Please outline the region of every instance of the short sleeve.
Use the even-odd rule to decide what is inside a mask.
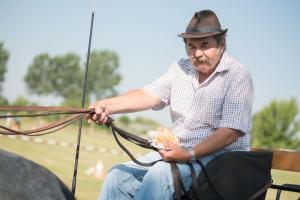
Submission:
[[[152,108],[154,110],[160,110],[169,105],[170,103],[170,97],[172,85],[173,76],[175,67],[176,67],[176,64],[172,64],[168,69],[163,75],[151,83],[147,85],[143,88],[145,91],[153,94],[159,97],[161,101],[160,104],[159,104]]]
[[[238,72],[238,73],[233,80],[229,87],[227,92],[226,92],[222,115],[222,119],[219,127],[230,128],[235,129],[247,134],[250,132],[252,119],[251,116],[254,96],[253,93],[253,85],[251,76],[249,71],[245,67]]]

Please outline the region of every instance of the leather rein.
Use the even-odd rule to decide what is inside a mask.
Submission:
[[[0,119],[15,118],[19,118],[38,117],[56,115],[69,115],[59,120],[43,126],[34,129],[21,131],[19,130],[15,130],[0,124],[0,134],[5,135],[16,135],[35,136],[39,136],[44,135],[58,131],[68,126],[74,122],[83,118],[87,115],[92,115],[96,112],[92,109],[76,108],[58,107],[36,106],[0,106],[0,112],[6,112],[6,114],[1,114]],[[105,125],[108,127],[111,127],[112,132],[115,139],[118,144],[127,155],[136,163],[143,166],[151,166],[157,162],[145,163],[138,161],[132,154],[121,142],[118,137],[118,135],[127,140],[139,146],[147,149],[151,149],[157,151],[158,149],[152,146],[148,140],[123,130],[119,128],[114,124],[114,120],[109,117]],[[12,114],[8,114],[8,112],[22,112],[22,114]],[[27,114],[23,114],[24,112]]]

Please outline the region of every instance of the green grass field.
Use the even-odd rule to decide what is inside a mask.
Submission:
[[[19,137],[15,138],[11,138],[0,135],[0,148],[7,151],[14,152],[27,158],[47,168],[57,175],[71,189],[74,164],[75,152],[74,146],[66,146],[66,143],[71,144],[76,144],[78,127],[76,126],[70,126],[61,131],[44,136],[37,137],[33,137],[29,140],[23,140]],[[88,168],[95,166],[98,161],[103,161],[105,174],[115,164],[129,160],[129,157],[123,153],[114,140],[111,134],[105,130],[97,129],[93,126],[88,127],[84,127],[81,138],[81,149],[79,159],[79,166],[77,178],[76,193],[76,198],[79,200],[89,200],[96,199],[101,189],[103,179],[100,179],[85,173]],[[275,183],[295,183],[300,184],[300,173],[294,173],[274,171],[273,170],[272,175]],[[126,142],[124,142],[128,148],[137,156],[146,153],[147,151]],[[291,200],[297,200],[300,196],[300,194],[288,192],[282,192],[282,199]],[[267,199],[275,199],[276,191],[269,189]],[[50,141],[57,141],[57,144],[48,144],[49,139]]]

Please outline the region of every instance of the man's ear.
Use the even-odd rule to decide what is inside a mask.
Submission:
[[[221,50],[222,48],[221,53],[223,54],[226,48],[226,40],[224,39],[222,39],[220,44],[221,46]]]

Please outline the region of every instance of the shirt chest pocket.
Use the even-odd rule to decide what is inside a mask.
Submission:
[[[191,129],[196,129],[200,127],[218,128],[222,117],[223,101],[225,100],[222,98],[213,97],[211,98],[205,98],[201,100],[203,101],[196,106],[195,105],[195,110],[194,110],[190,126]]]

